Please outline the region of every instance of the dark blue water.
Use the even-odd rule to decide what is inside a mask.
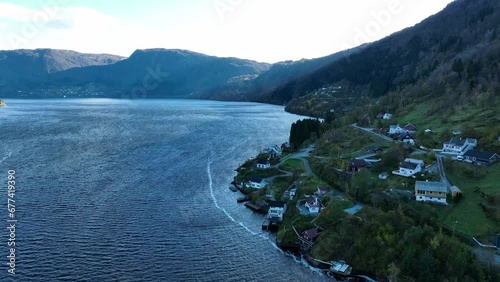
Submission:
[[[8,107],[0,108],[0,214],[1,226],[7,228],[7,169],[16,170],[16,275],[8,275],[8,229],[2,228],[0,235],[0,281],[321,281],[325,279],[293,257],[285,255],[273,245],[274,238],[259,229],[263,219],[234,201],[239,195],[227,189],[236,167],[264,147],[286,141],[291,123],[301,117],[285,113],[281,107],[260,104],[170,100],[144,101],[90,100],[7,100]]]

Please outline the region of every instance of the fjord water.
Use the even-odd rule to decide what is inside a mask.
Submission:
[[[239,194],[230,191],[227,186],[235,174],[234,169],[265,146],[280,144],[288,138],[290,124],[301,117],[283,112],[283,107],[250,103],[167,100],[151,100],[131,101],[100,99],[75,100],[7,100],[8,107],[0,109],[0,156],[1,200],[0,218],[7,227],[7,170],[16,170],[16,275],[7,275],[8,231],[4,226],[0,235],[1,246],[0,281],[321,281],[325,279],[293,257],[285,255],[274,246],[274,238],[260,230],[262,217],[253,213],[235,201]]]

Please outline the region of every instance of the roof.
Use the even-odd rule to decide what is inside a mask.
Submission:
[[[331,269],[335,271],[343,273],[347,271],[350,266],[347,264],[341,262],[333,261],[331,263]]]
[[[424,162],[423,160],[408,158],[407,158],[403,161],[417,164],[423,164]]]
[[[443,143],[446,144],[453,144],[457,146],[463,146],[466,142],[473,143],[477,142],[477,140],[476,139],[468,138],[464,139],[460,138],[453,138],[448,142]]]
[[[328,187],[324,186],[318,186],[318,189],[321,191],[328,191]]]
[[[450,192],[453,192],[451,193],[456,192],[462,193],[461,192],[461,190],[456,186],[451,186],[450,188]]]
[[[417,130],[416,129],[416,128],[413,124],[409,123],[404,127],[406,130],[413,131]]]
[[[321,207],[321,204],[317,198],[310,196],[309,195],[306,199],[306,201],[310,207]]]
[[[307,230],[302,233],[302,235],[306,235],[307,237],[312,239],[316,238],[319,234],[317,228],[314,228]]]
[[[427,191],[432,192],[438,192],[447,193],[448,191],[446,185],[442,182],[436,182],[420,181],[416,181],[415,188],[417,190]]]
[[[248,177],[248,180],[251,182],[258,183],[260,183],[264,180],[262,178],[253,176],[249,176],[251,177]]]
[[[484,152],[473,150],[469,150],[462,156],[466,157],[477,158],[477,159],[486,160],[491,160],[496,158],[500,158],[500,157],[498,154],[490,152]]]
[[[354,159],[350,161],[350,165],[353,166],[361,167],[365,167],[369,165],[370,164],[363,159]]]
[[[446,143],[449,144],[454,144],[458,146],[460,146],[464,145],[466,140],[465,139],[457,138],[453,138],[448,142]]]
[[[418,164],[411,162],[403,161],[405,162],[400,163],[400,168],[411,169],[413,170],[417,168],[418,166]]]
[[[284,208],[286,204],[285,202],[277,201],[270,201],[269,203],[269,207],[275,207]]]
[[[269,164],[269,160],[267,159],[260,159],[256,162],[259,164]]]

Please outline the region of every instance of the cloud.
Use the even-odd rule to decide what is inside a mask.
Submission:
[[[135,49],[160,48],[180,48],[223,57],[230,56],[272,62],[283,60],[319,57],[381,38],[401,29],[415,24],[425,17],[442,9],[450,0],[427,0],[425,6],[412,0],[343,1],[318,0],[312,5],[305,5],[303,1],[291,0],[276,0],[272,1],[256,0],[249,1],[217,0],[217,3],[225,3],[222,18],[221,11],[214,8],[211,1],[187,2],[161,1],[163,6],[149,5],[135,5],[132,11],[118,5],[111,16],[96,9],[64,5],[42,7],[38,9],[30,9],[19,5],[0,3],[0,35],[0,49],[39,48],[69,49],[81,52],[96,53],[111,53],[128,57]],[[388,6],[392,3],[401,4],[401,13],[390,12]],[[66,0],[50,0],[54,3],[71,2]]]
[[[0,3],[0,18],[3,18],[18,21],[24,22],[28,22],[31,17],[32,19],[32,17],[36,11],[21,6],[8,3]]]
[[[96,41],[100,41],[117,33],[121,33],[124,27],[119,18],[113,17],[102,13],[94,9],[80,7],[48,6],[37,9],[31,9],[12,4],[0,3],[0,32],[8,35],[0,39],[0,49],[39,48],[60,48],[86,51],[80,47],[89,47],[90,41],[94,46]]]

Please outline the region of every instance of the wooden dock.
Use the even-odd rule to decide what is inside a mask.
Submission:
[[[245,197],[238,198],[237,201],[239,203],[246,202],[250,201],[250,198],[245,196]]]
[[[262,224],[262,230],[269,230],[271,224],[269,219],[267,217]]]

